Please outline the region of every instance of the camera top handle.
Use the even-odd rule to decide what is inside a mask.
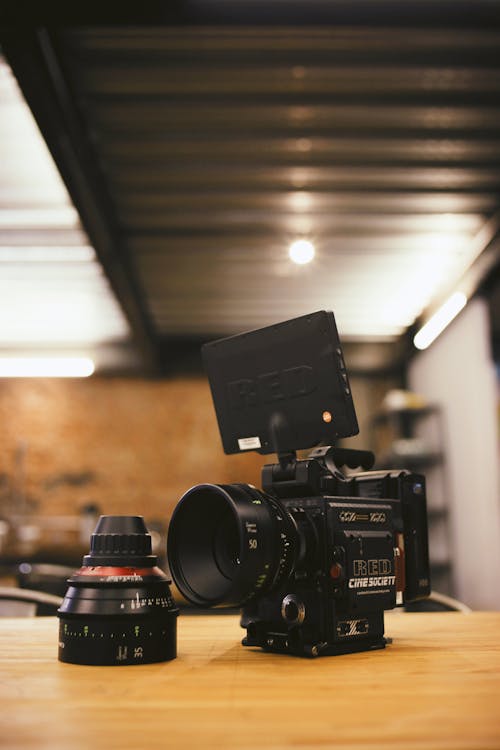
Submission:
[[[346,478],[339,467],[346,466],[350,468],[360,467],[367,470],[372,468],[375,460],[374,455],[371,451],[346,449],[329,446],[315,448],[304,460],[297,460],[295,452],[284,453],[278,454],[279,463],[265,465],[262,470],[262,485],[265,491],[280,497],[287,497],[323,494],[323,478],[331,477],[342,482],[346,482]]]
[[[372,469],[375,462],[375,456],[373,452],[367,450],[347,449],[330,446],[323,446],[315,449],[309,453],[308,458],[319,460],[334,475],[338,475],[340,467],[346,466],[351,469],[361,468],[366,471]]]

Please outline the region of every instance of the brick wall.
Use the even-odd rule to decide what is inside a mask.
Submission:
[[[150,518],[166,519],[183,492],[195,483],[209,481],[220,483],[242,481],[260,486],[260,468],[267,458],[251,453],[228,457],[223,452],[208,386],[203,377],[156,380],[93,377],[87,380],[0,380],[0,517],[3,510],[28,504],[39,516],[74,514],[86,503],[98,503],[103,513],[140,514]],[[393,383],[351,379],[362,435],[348,444],[369,447],[368,416],[377,408],[384,393]]]
[[[0,381],[0,504],[13,507],[28,503],[38,515],[75,513],[85,504],[95,502],[104,513],[141,514],[148,517],[165,518],[184,491],[194,484],[203,481],[223,482],[246,481],[259,485],[263,457],[253,454],[228,457],[223,453],[208,386],[203,378],[151,380],[97,377],[86,380],[24,380]]]

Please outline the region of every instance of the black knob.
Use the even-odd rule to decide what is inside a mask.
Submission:
[[[101,516],[91,537],[90,553],[84,557],[83,562],[84,566],[104,566],[109,565],[132,566],[144,566],[151,567],[156,564],[157,558],[152,553],[151,537],[141,516],[113,516]]]

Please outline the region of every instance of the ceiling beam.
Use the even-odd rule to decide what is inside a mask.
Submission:
[[[61,25],[121,24],[125,25],[134,24],[224,25],[233,26],[245,25],[302,26],[306,24],[362,25],[394,27],[449,27],[470,29],[490,26],[499,20],[499,6],[496,0],[408,0],[380,0],[375,3],[371,0],[265,0],[195,0],[148,0],[139,4],[134,0],[109,0],[99,3],[64,3],[53,1],[29,4],[29,19],[25,3],[6,3],[0,14],[0,22],[43,24],[50,20]]]
[[[140,351],[146,372],[153,374],[159,371],[160,360],[158,344],[137,283],[134,278],[131,261],[127,249],[122,241],[114,215],[114,210],[98,165],[97,157],[80,121],[80,117],[65,81],[51,37],[45,29],[11,29],[0,32],[0,43],[64,181],[115,295],[129,323],[134,340]]]

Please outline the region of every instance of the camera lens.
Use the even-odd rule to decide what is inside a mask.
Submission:
[[[83,559],[83,566],[68,580],[69,586],[59,612],[59,661],[95,665],[120,665],[158,662],[173,659],[176,655],[176,619],[178,611],[173,602],[167,577],[157,566],[157,558],[152,553],[151,538],[142,518],[138,516],[101,516],[91,539],[91,550]]]
[[[186,599],[200,606],[210,607],[216,605],[238,606],[278,584],[291,571],[298,545],[298,532],[294,520],[275,499],[246,484],[224,485],[205,484],[193,487],[181,499],[174,512],[170,523],[167,548],[170,571],[177,586]]]

